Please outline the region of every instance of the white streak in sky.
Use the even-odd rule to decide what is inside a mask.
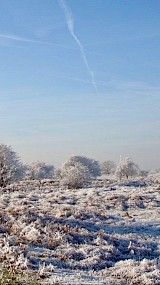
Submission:
[[[21,37],[15,35],[7,34],[0,34],[0,43],[1,41],[1,40],[16,41],[20,42],[29,43],[44,45],[59,47],[66,49],[69,49],[69,47],[66,47],[62,45],[52,43],[43,41],[29,39]]]
[[[5,39],[10,40],[23,42],[38,43],[42,43],[44,42],[33,40],[32,40],[20,37],[13,35],[4,34],[0,34],[0,39]]]
[[[59,0],[61,6],[64,12],[66,19],[66,23],[69,31],[71,35],[77,44],[80,50],[84,63],[91,78],[92,83],[95,89],[97,94],[99,94],[99,93],[95,79],[94,73],[93,72],[89,65],[88,60],[87,60],[84,48],[82,44],[76,35],[74,31],[74,21],[72,13],[68,7],[65,2],[65,0]]]

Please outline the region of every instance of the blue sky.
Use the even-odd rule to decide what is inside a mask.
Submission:
[[[1,142],[11,146],[17,152],[24,162],[44,161],[58,166],[72,154],[84,155],[101,161],[108,160],[118,161],[120,155],[129,156],[144,169],[160,167],[160,79],[160,19],[159,15],[160,7],[159,0],[69,0],[0,0],[0,98]]]

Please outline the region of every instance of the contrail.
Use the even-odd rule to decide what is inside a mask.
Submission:
[[[99,94],[99,93],[95,79],[94,73],[93,72],[89,65],[88,60],[87,60],[83,45],[82,44],[76,35],[74,31],[74,21],[72,13],[68,6],[66,5],[65,0],[59,0],[60,5],[62,8],[64,12],[66,19],[66,23],[69,31],[71,35],[77,44],[80,50],[84,63],[91,78],[91,81],[95,89],[97,94]]]
[[[4,39],[5,40],[15,41],[29,43],[44,45],[51,46],[60,47],[66,49],[70,49],[69,47],[61,45],[54,43],[42,41],[29,39],[21,37],[15,35],[7,34],[0,34],[0,41]]]

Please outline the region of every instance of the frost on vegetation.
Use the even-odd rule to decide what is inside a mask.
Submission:
[[[116,164],[112,161],[108,160],[110,161],[102,161],[104,162],[100,163],[101,175],[107,175],[114,174],[116,168]]]
[[[40,277],[37,273],[33,271],[33,265],[31,262],[29,255],[29,249],[27,244],[23,244],[19,243],[16,236],[14,236],[4,235],[0,240],[0,285],[29,285],[27,284],[34,285],[40,285]]]
[[[8,147],[0,145],[1,181],[0,212],[0,285],[19,284],[76,284],[135,285],[139,284],[146,285],[159,284],[160,276],[159,260],[160,252],[159,226],[160,186],[159,173],[154,173],[142,178],[136,177],[132,181],[128,179],[140,173],[138,167],[129,159],[121,160],[121,164],[117,167],[118,178],[124,178],[127,182],[120,183],[117,178],[111,179],[96,178],[100,173],[100,167],[97,161],[85,157],[77,156],[71,157],[56,173],[57,179],[50,180],[53,174],[53,167],[47,166],[43,163],[34,166],[34,175],[28,179],[17,181],[21,176],[23,171],[19,172],[21,165],[15,153]],[[43,177],[47,179],[42,183]]]
[[[58,169],[56,173],[58,178],[60,181],[60,186],[74,189],[80,188],[84,186],[95,177],[99,175],[100,175],[100,166],[98,162],[92,159],[82,156],[72,156],[64,163],[60,169]]]
[[[114,271],[112,274],[113,277],[118,277],[119,279],[126,280],[130,282],[130,284],[136,284],[149,285],[156,284],[158,285],[160,280],[160,266],[157,261],[158,260],[151,260],[143,259],[143,260],[139,262],[140,261],[129,260],[117,262],[117,263],[114,267]]]
[[[22,230],[20,234],[22,238],[24,235],[24,238],[28,240],[30,242],[37,242],[40,236],[40,234],[39,230],[34,227],[34,224],[29,224],[31,225],[28,225],[24,228]]]
[[[140,171],[138,165],[133,162],[130,158],[126,157],[120,157],[120,161],[118,165],[117,166],[115,173],[116,176],[121,180],[122,178],[126,178],[128,179],[130,177],[134,177],[140,174]]]
[[[35,180],[30,183],[27,180],[14,185],[14,191],[2,190],[0,198],[0,259],[2,271],[9,270],[15,270],[18,272],[27,272],[34,269],[36,279],[42,284],[90,284],[129,285],[146,284],[151,285],[158,284],[159,276],[159,259],[160,251],[159,228],[159,197],[160,193],[157,187],[157,182],[151,182],[150,186],[137,187],[120,185],[118,182],[113,188],[110,186],[75,189],[59,188],[49,183],[42,186],[40,190]]]
[[[0,144],[0,187],[4,187],[13,182],[18,180],[22,178],[24,174],[24,167],[20,161],[16,153],[9,147],[4,144]]]
[[[71,156],[63,165],[64,168],[66,168],[70,166],[74,166],[77,163],[79,163],[87,167],[87,168],[89,172],[92,177],[96,177],[100,175],[101,174],[99,162],[93,159],[88,158],[84,156]]]
[[[54,166],[52,165],[48,165],[43,162],[36,162],[34,163],[33,163],[27,167],[26,176],[27,177],[34,180],[34,179],[37,180],[48,179],[52,179],[54,175]]]
[[[60,186],[67,187],[71,189],[75,189],[83,187],[91,178],[90,174],[87,167],[82,164],[78,162],[76,162],[73,167],[72,165],[65,167],[62,168],[61,173]]]
[[[21,268],[26,266],[27,269],[27,258],[23,256],[25,256],[27,252],[27,245],[22,244],[16,245],[16,237],[5,235],[7,236],[0,240],[0,248],[1,254],[0,258],[1,262],[4,262],[5,266],[10,267],[15,266],[15,268],[20,267],[22,267]]]

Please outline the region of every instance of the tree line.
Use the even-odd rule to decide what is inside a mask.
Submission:
[[[24,165],[21,161],[16,152],[13,151],[11,147],[4,144],[0,144],[0,187],[6,187],[7,185],[22,179],[38,180],[40,181],[43,179],[58,179],[60,187],[75,188],[81,188],[94,179],[98,176],[105,175],[114,175],[119,179],[127,178],[139,175],[147,175],[147,172],[140,170],[138,165],[133,162],[130,157],[121,157],[119,163],[116,165],[113,161],[107,160],[102,162],[83,156],[71,156],[58,170],[52,165],[47,164],[43,162],[36,162],[29,165]]]

